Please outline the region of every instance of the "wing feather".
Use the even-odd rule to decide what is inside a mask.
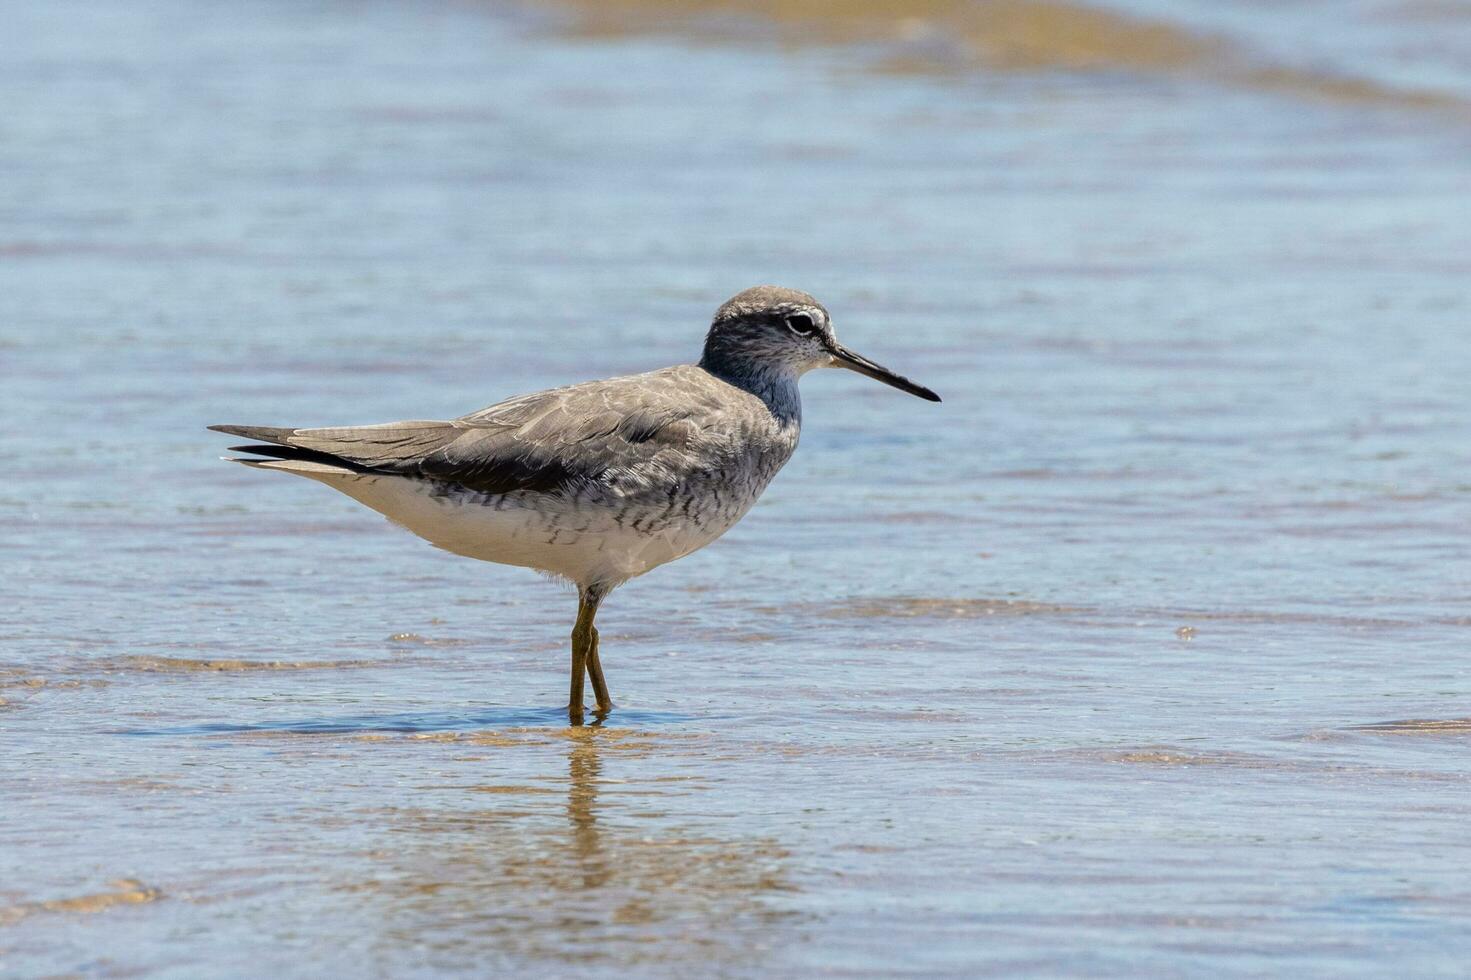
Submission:
[[[502,494],[517,491],[556,492],[591,483],[643,484],[676,478],[681,464],[691,460],[690,450],[706,430],[702,422],[713,399],[688,397],[690,384],[718,384],[698,368],[675,368],[638,376],[583,384],[517,397],[452,421],[417,420],[356,427],[286,428],[224,425],[212,429],[288,448],[278,452],[267,446],[241,448],[264,455],[341,460],[354,469],[436,480],[487,493]]]

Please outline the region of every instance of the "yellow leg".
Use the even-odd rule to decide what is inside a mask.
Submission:
[[[568,709],[570,723],[580,726],[583,716],[583,699],[584,677],[586,670],[586,653],[587,647],[585,633],[582,629],[580,624],[575,627],[572,636],[572,658],[570,691]]]
[[[568,711],[571,724],[581,725],[584,712],[583,700],[584,674],[591,674],[600,713],[605,713],[611,705],[598,659],[597,646],[598,634],[592,622],[604,593],[595,589],[585,589],[580,592],[578,617],[572,633],[572,671]]]
[[[606,715],[613,707],[601,666],[599,656],[599,634],[595,626],[591,631],[591,642],[588,649],[587,658],[587,668],[594,692],[597,705],[597,710],[600,715]]]

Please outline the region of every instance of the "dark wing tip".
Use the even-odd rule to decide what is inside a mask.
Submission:
[[[314,462],[338,467],[359,472],[368,472],[370,468],[352,460],[330,453],[292,446],[278,445],[253,444],[228,447],[230,451],[251,454],[272,459]],[[252,462],[247,459],[238,459],[233,461]],[[263,460],[253,460],[258,463]]]

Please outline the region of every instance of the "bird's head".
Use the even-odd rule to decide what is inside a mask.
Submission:
[[[725,302],[716,312],[706,340],[702,365],[720,374],[739,377],[776,374],[798,376],[816,368],[844,367],[929,401],[941,401],[937,394],[844,347],[836,338],[828,312],[813,296],[796,290],[772,286],[759,286],[744,290]]]

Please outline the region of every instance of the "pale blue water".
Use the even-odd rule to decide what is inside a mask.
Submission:
[[[863,51],[566,35],[552,13],[486,4],[10,3],[0,38],[0,604],[0,975],[753,975],[1460,976],[1471,948],[1470,409],[1471,125],[1462,111],[1300,100],[1166,77],[970,73],[929,79],[865,72]],[[731,292],[763,280],[807,288],[828,303],[846,343],[942,392],[938,407],[837,372],[807,378],[804,444],[755,512],[717,545],[615,593],[599,621],[617,712],[603,730],[569,731],[561,715],[573,597],[525,572],[444,556],[318,485],[225,465],[207,423],[319,424],[458,415],[519,391],[694,359],[710,311]],[[1180,5],[1171,16],[1272,50],[1293,24],[1318,28],[1301,62],[1470,96],[1456,29],[1396,7]],[[1436,55],[1418,76],[1396,59],[1409,39]]]

